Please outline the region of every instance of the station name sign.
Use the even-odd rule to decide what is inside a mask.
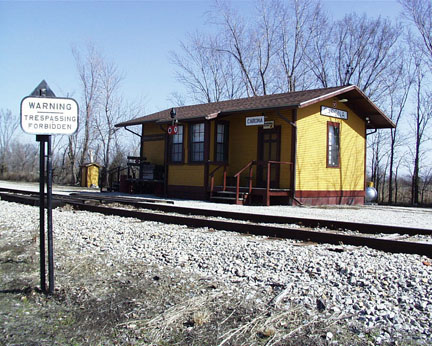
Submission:
[[[246,126],[255,126],[264,125],[265,120],[264,117],[265,116],[256,116],[252,117],[246,117]]]
[[[78,104],[74,99],[68,98],[31,97],[25,97],[21,103],[21,126],[24,132],[31,134],[42,135],[55,135],[53,134],[69,135],[75,133],[78,127]]]
[[[346,111],[334,108],[327,107],[325,106],[321,106],[321,115],[326,116],[342,119],[347,120],[348,116],[348,112]]]

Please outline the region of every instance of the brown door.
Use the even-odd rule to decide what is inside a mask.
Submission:
[[[267,185],[267,161],[280,161],[281,133],[281,127],[278,126],[274,128],[265,130],[259,127],[258,134],[258,156],[257,177],[257,186],[264,187]],[[270,188],[279,188],[279,183],[280,165],[272,163],[270,173]],[[266,164],[259,164],[264,163]]]

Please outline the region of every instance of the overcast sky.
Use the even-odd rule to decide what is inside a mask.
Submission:
[[[211,8],[212,0],[166,1],[0,1],[0,109],[10,109],[18,118],[21,99],[28,95],[44,78],[59,98],[69,96],[79,100],[79,84],[74,60],[71,52],[73,46],[82,47],[88,42],[93,42],[109,61],[114,61],[125,76],[123,83],[123,92],[128,99],[134,100],[143,99],[146,111],[152,112],[171,107],[169,100],[170,93],[176,91],[182,92],[182,86],[174,80],[174,67],[169,63],[168,52],[179,48],[179,40],[184,40],[189,32],[207,29],[206,14]],[[397,18],[402,7],[395,1],[389,0],[376,1],[348,0],[341,1],[324,0],[323,3],[329,14],[336,19],[352,11],[393,18]],[[245,14],[254,7],[254,1],[238,0],[233,3]]]

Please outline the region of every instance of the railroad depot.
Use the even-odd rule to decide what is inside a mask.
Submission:
[[[395,127],[394,123],[355,85],[344,86],[261,96],[172,108],[127,121],[116,125],[136,134],[141,138],[140,157],[129,157],[128,174],[121,175],[120,184],[125,189],[132,192],[152,192],[174,198],[182,198],[269,205],[274,204],[364,204],[366,183],[366,134],[379,129]],[[136,125],[142,126],[139,132],[129,128]]]

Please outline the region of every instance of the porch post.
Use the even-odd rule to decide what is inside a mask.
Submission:
[[[164,196],[167,197],[168,183],[168,157],[169,153],[168,149],[169,141],[169,136],[167,132],[165,133],[164,150]]]
[[[291,185],[292,197],[292,203],[293,205],[296,197],[295,194],[296,193],[295,189],[296,185],[296,163],[297,141],[297,109],[293,109],[292,112],[292,124],[293,122],[292,131],[291,151],[292,173]]]

